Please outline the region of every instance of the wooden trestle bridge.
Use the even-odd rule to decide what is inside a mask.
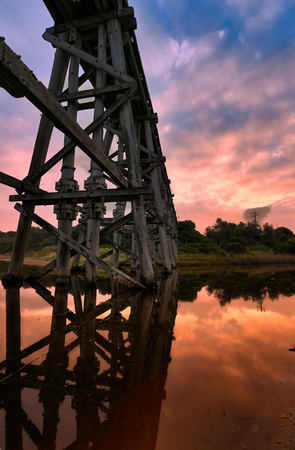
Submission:
[[[61,281],[66,279],[73,269],[79,267],[81,254],[86,258],[85,271],[87,280],[91,283],[95,281],[98,267],[103,269],[109,276],[126,285],[151,286],[155,280],[155,271],[171,272],[177,261],[177,241],[176,218],[170,187],[157,129],[157,116],[153,109],[139,52],[135,33],[136,21],[133,8],[128,6],[128,0],[43,0],[55,23],[43,33],[43,38],[56,49],[51,76],[48,88],[36,79],[35,75],[13,51],[2,37],[0,43],[0,86],[8,91],[13,97],[25,97],[37,107],[42,113],[28,174],[21,180],[1,171],[0,182],[15,189],[18,194],[9,196],[20,214],[19,222],[6,281],[21,277],[32,221],[57,237],[57,259],[43,271],[56,269],[57,279]],[[81,151],[89,157],[89,175],[80,188],[75,177],[75,155]],[[50,192],[42,190],[40,186],[43,177],[61,161],[61,176]],[[56,228],[35,213],[35,206],[52,204],[58,223]],[[46,158],[54,126],[65,135],[63,147],[56,150],[53,156]],[[105,241],[112,246],[110,262],[106,262],[107,254],[99,256],[99,245]],[[118,267],[120,251],[130,259],[129,272]],[[91,118],[86,128],[78,124],[79,113],[86,110]],[[79,219],[81,229],[79,238],[76,242],[71,236],[74,221]],[[115,203],[113,217],[107,217],[106,208],[108,203]]]

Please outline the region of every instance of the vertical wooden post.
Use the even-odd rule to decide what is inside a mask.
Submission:
[[[25,254],[28,242],[31,225],[31,220],[21,214],[19,220],[18,226],[15,238],[9,266],[8,273],[10,275],[17,276],[21,274]],[[42,115],[32,157],[29,174],[35,169],[43,165],[45,161],[53,129],[53,124],[46,116]],[[61,93],[63,87],[68,66],[69,58],[68,54],[61,49],[57,49],[55,55],[51,76],[48,89],[52,94],[56,96]],[[27,202],[26,207],[32,212],[34,212],[35,206],[34,202]],[[39,187],[40,179],[35,183]]]
[[[117,245],[121,245],[121,232],[117,230],[113,233],[113,242],[115,245],[113,248],[113,250],[111,258],[111,263],[114,267],[118,267],[119,265],[119,261],[120,251]],[[125,202],[117,202],[115,208],[113,212],[113,216],[115,220],[117,220],[123,217],[124,215],[126,204]],[[122,161],[124,156],[124,147],[121,139],[119,139],[118,144],[118,161]]]
[[[87,221],[86,246],[88,248],[98,255],[99,251],[99,245],[101,221],[105,212],[104,202],[90,201],[83,207],[86,208]],[[85,182],[85,189],[94,190],[102,188],[106,188],[106,185],[101,168],[91,160],[90,174],[89,178]],[[104,25],[100,25],[98,29],[98,48],[97,55],[100,60],[106,61],[106,30]],[[86,276],[89,282],[96,280],[97,271],[97,267],[87,259],[86,262]],[[94,120],[102,114],[104,110],[104,101],[102,97],[98,97],[95,99],[94,112]],[[99,148],[103,148],[103,126],[100,126],[93,134],[93,141],[98,144]],[[98,69],[96,72],[96,88],[100,88],[105,86],[106,78],[106,73]]]
[[[167,195],[166,201],[168,213],[168,226],[169,224],[171,230],[169,234],[170,235],[169,244],[171,257],[172,267],[175,268],[177,267],[177,260],[178,256],[177,255],[178,251],[177,240],[177,222],[176,215],[171,197]]]
[[[137,269],[138,269],[137,258],[136,258],[132,256],[131,259],[131,271],[135,273],[136,273]],[[136,244],[136,241],[134,231],[132,234],[132,253],[138,255]]]
[[[62,193],[62,192],[78,190],[78,185],[75,179],[74,181],[75,162],[75,151],[74,149],[66,155],[63,160],[61,180],[55,184],[58,192]],[[58,219],[58,228],[70,236],[72,231],[72,222],[76,217],[77,213],[75,204],[62,201],[54,208]],[[56,270],[58,279],[61,279],[69,274],[70,268],[70,248],[59,240],[57,246],[57,259]],[[78,79],[80,58],[71,55],[69,73],[69,85],[68,89],[69,93],[78,91]],[[69,116],[76,120],[77,118],[77,100],[71,100],[68,102],[67,111]],[[76,30],[70,30],[70,42],[77,42],[78,38]],[[65,145],[72,141],[65,135],[64,144]]]
[[[148,285],[153,284],[154,278],[154,272],[149,247],[148,233],[144,205],[144,201],[142,196],[138,196],[132,200],[132,211],[138,251],[140,263],[142,279]],[[130,179],[129,180],[132,187],[142,187],[142,179],[139,161],[139,156],[130,100],[121,107],[119,116],[124,138],[127,161]],[[121,31],[121,26],[117,19],[112,19],[107,25],[113,66],[117,69],[126,72],[126,66]]]
[[[165,223],[167,214],[164,208],[165,198],[164,200],[161,194],[161,188],[160,183],[164,181],[161,172],[161,168],[158,166],[151,171],[152,188],[154,193],[155,204],[158,215],[162,222],[159,224],[158,228],[160,243],[161,254],[164,266],[167,271],[171,270],[171,259],[169,246],[167,240],[167,234],[166,227]],[[154,148],[152,136],[151,125],[149,120],[145,120],[144,124],[147,144],[147,148],[153,152],[154,152]]]

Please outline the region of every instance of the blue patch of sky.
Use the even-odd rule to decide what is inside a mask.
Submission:
[[[243,26],[243,21],[238,16],[235,9],[226,5],[222,2],[214,0],[204,0],[200,1],[190,0],[180,3],[178,7],[170,3],[159,4],[156,2],[149,3],[149,10],[164,30],[175,37],[196,37],[213,32],[219,31],[225,28],[230,30],[231,39],[237,38]]]
[[[245,21],[249,15],[254,14],[256,7],[245,17],[240,16],[237,9],[219,0],[203,0],[199,1],[191,0],[186,0],[176,5],[174,2],[166,2],[161,4],[156,1],[151,1],[148,7],[149,13],[167,34],[171,35],[176,39],[181,40],[188,37],[197,38],[212,32],[224,31],[218,50],[221,56],[224,52],[237,50],[250,55],[251,53],[255,55],[259,52],[262,58],[269,57],[289,47],[295,40],[295,28],[294,24],[295,10],[295,3],[288,3],[282,12],[274,20],[269,28],[266,23],[262,23],[260,28],[250,31],[245,29]]]
[[[251,36],[251,44],[254,45],[261,51],[262,57],[272,57],[279,53],[283,52],[293,46],[295,42],[295,28],[294,24],[295,10],[295,5],[291,5],[290,7],[285,9],[283,14],[279,15],[272,24],[271,28],[265,30],[263,27]]]
[[[180,113],[175,113],[169,114],[167,118],[169,123],[173,123],[173,128],[178,130],[176,131],[179,132],[179,130],[184,131],[193,131],[202,127],[203,123],[203,122],[202,118],[199,118],[198,115],[193,112],[187,112],[183,111]]]
[[[195,112],[189,111],[191,112],[172,113],[166,116],[167,122],[173,123],[173,127],[175,132],[179,133],[179,131],[194,131],[198,129],[210,128],[211,133],[217,134],[235,130],[245,126],[251,114],[251,111],[241,110],[230,104],[222,104],[213,109],[208,108],[208,105],[199,105]],[[202,111],[201,115],[198,111]]]
[[[218,133],[222,133],[231,130],[236,130],[244,126],[247,122],[250,116],[250,112],[245,110],[241,110],[237,109],[234,105],[228,104],[222,104],[213,110],[208,112],[207,120],[210,125],[212,132]]]

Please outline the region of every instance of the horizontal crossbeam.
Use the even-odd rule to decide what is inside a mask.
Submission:
[[[101,88],[96,88],[78,91],[74,93],[70,93],[66,92],[57,97],[57,100],[61,102],[72,100],[83,99],[93,97],[98,97],[107,94],[120,92],[127,89],[134,87],[134,82],[130,83],[119,83],[115,85],[112,85]]]
[[[144,195],[145,199],[151,200],[153,199],[152,190],[148,187],[138,187],[140,188],[117,189],[102,189],[90,191],[86,190],[82,191],[54,192],[50,193],[38,194],[10,195],[8,199],[12,202],[19,201],[33,201],[37,205],[52,205],[64,200],[75,200],[79,203],[84,203],[90,200],[99,202],[103,199],[104,203],[108,202],[131,201],[132,198],[139,195]]]

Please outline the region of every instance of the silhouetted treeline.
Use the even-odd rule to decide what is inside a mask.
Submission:
[[[295,254],[295,237],[292,231],[287,228],[283,227],[274,228],[273,225],[266,223],[261,226],[259,224],[251,222],[245,223],[241,222],[237,224],[225,221],[217,217],[215,224],[206,228],[204,236],[196,230],[195,224],[191,220],[179,221],[178,226],[179,249],[183,252],[190,253],[210,253],[224,255],[228,253],[237,254],[246,254],[255,251],[272,251],[275,253],[280,253]]]
[[[217,219],[214,225],[207,227],[204,235],[197,231],[195,223],[190,220],[178,221],[178,241],[180,251],[186,253],[201,253],[225,255],[229,253],[236,254],[248,254],[254,251],[268,251],[272,250],[275,253],[295,254],[295,237],[293,233],[290,229],[283,227],[274,228],[273,225],[266,223],[262,226],[250,222],[237,224]],[[56,238],[41,228],[32,227],[28,246],[28,250],[37,252],[48,246],[56,245]],[[10,253],[12,249],[15,232],[10,231],[8,232],[0,232],[0,254]],[[79,225],[73,228],[72,238],[77,239],[79,231]]]
[[[37,252],[43,249],[44,247],[56,245],[57,241],[56,238],[41,228],[33,227],[31,229],[29,242],[28,245],[28,250]],[[0,254],[11,253],[13,245],[14,238],[16,233],[12,231],[7,232],[0,232]],[[76,239],[79,232],[78,227],[74,227],[72,235]]]

